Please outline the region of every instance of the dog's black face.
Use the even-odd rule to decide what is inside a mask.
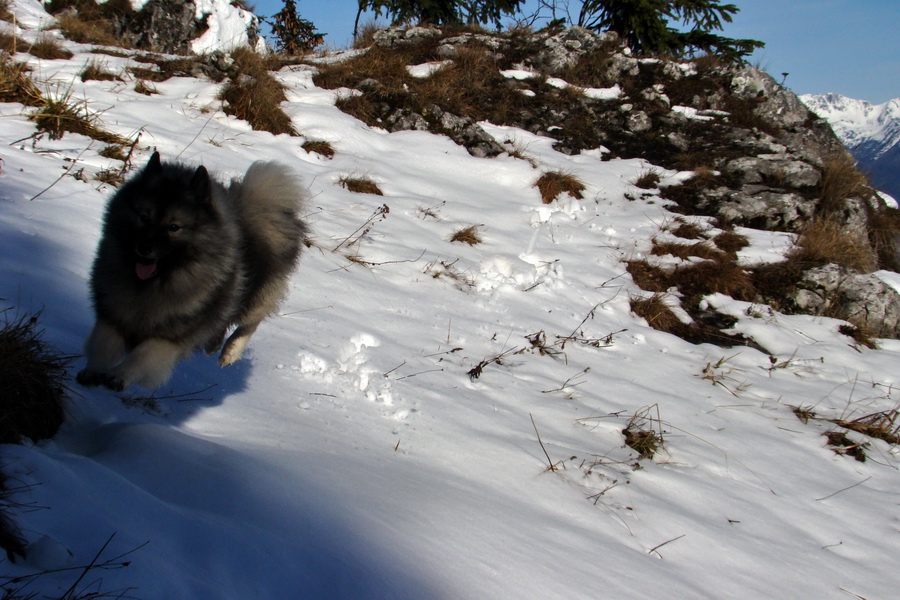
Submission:
[[[115,230],[119,232],[120,244],[123,254],[131,254],[122,258],[139,280],[147,281],[189,262],[197,250],[198,232],[216,218],[210,190],[209,175],[202,165],[194,171],[168,170],[164,172],[160,164],[158,154],[154,153],[146,168],[120,191],[125,205],[117,213],[119,223]]]

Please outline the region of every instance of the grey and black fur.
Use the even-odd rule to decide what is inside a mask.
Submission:
[[[146,167],[119,189],[107,205],[102,234],[92,269],[90,285],[97,321],[85,345],[87,364],[76,379],[84,386],[102,385],[118,391],[134,384],[153,389],[167,381],[176,363],[199,347],[212,354],[222,347],[218,363],[224,367],[237,361],[261,321],[276,312],[288,289],[288,277],[295,267],[307,234],[307,225],[298,217],[305,194],[297,178],[282,164],[262,161],[252,164],[242,180],[235,180],[226,186],[212,178],[203,166],[195,167],[162,161],[155,152]],[[230,327],[237,327],[225,341]]]

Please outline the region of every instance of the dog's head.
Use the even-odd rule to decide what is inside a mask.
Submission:
[[[117,215],[123,227],[115,228],[129,238],[122,239],[124,249],[131,245],[133,252],[134,274],[141,280],[149,280],[164,271],[188,262],[196,251],[197,232],[217,218],[213,199],[209,174],[203,165],[193,169],[183,165],[162,163],[158,153],[154,152],[145,168],[116,195],[125,199],[123,210]]]

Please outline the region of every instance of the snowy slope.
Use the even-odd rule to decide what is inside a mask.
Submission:
[[[621,261],[648,253],[651,237],[674,218],[656,193],[644,196],[630,183],[651,166],[641,160],[601,160],[601,150],[570,157],[553,151],[551,140],[513,129],[485,126],[529,158],[476,159],[445,138],[422,132],[384,133],[335,109],[336,93],[314,87],[311,66],[294,66],[278,73],[289,89],[287,109],[303,139],[259,133],[221,111],[214,82],[178,77],[156,84],[159,94],[148,97],[133,92],[133,82],[83,82],[75,75],[91,57],[80,52],[70,61],[31,61],[36,78],[73,89],[114,133],[140,137],[138,165],[157,147],[165,158],[202,162],[223,177],[240,175],[253,160],[281,160],[297,170],[309,186],[314,247],[305,252],[281,315],[261,326],[244,360],[225,370],[199,354],[178,367],[172,382],[154,395],[74,388],[67,423],[54,441],[0,448],[0,460],[22,486],[16,518],[32,548],[25,564],[3,563],[0,573],[11,576],[87,565],[108,541],[99,563],[125,553],[130,566],[90,572],[78,589],[150,599],[403,599],[892,598],[898,585],[898,448],[849,434],[868,445],[866,463],[834,453],[821,433],[838,427],[825,420],[798,421],[791,406],[810,408],[820,417],[850,419],[897,408],[899,341],[882,340],[879,351],[855,347],[831,319],[784,315],[717,295],[707,301],[739,319],[736,328],[770,351],[693,345],[653,329],[629,311],[629,297],[641,295]],[[90,179],[93,173],[122,163],[98,156],[103,144],[70,133],[58,142],[36,137],[22,105],[0,104],[0,298],[18,311],[42,310],[46,338],[67,353],[77,353],[92,323],[86,280],[109,187]],[[542,204],[533,183],[545,170],[564,170],[587,184],[585,199]],[[664,448],[650,461],[624,446],[622,430],[629,424],[664,432]],[[64,570],[27,581],[26,591],[49,595],[68,589],[79,572]],[[746,231],[755,242],[744,257],[778,257],[785,235]],[[355,195],[337,184],[344,175],[372,177],[385,196]],[[471,246],[449,242],[454,230],[476,224],[485,242]],[[332,160],[303,151],[302,139],[329,140],[337,152]],[[391,210],[361,237],[354,233],[386,204]],[[123,70],[130,58],[103,57],[108,69]],[[544,353],[528,341],[543,333]],[[666,182],[688,175],[661,171]],[[482,364],[480,378],[466,375]]]
[[[866,101],[853,99],[838,94],[830,93],[822,95],[804,95],[799,98],[815,113],[828,121],[841,140],[851,151],[859,162],[861,168],[872,176],[874,183],[895,197],[900,197],[900,123],[900,98],[876,105]]]

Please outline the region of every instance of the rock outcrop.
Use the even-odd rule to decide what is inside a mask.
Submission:
[[[895,243],[900,229],[875,234],[874,223],[900,220],[882,217],[890,210],[871,188],[859,183],[834,191],[834,164],[853,167],[852,157],[825,121],[810,112],[798,97],[765,73],[746,65],[727,64],[712,57],[683,62],[634,56],[613,33],[597,34],[579,27],[503,34],[445,32],[433,27],[390,28],[376,34],[369,64],[391,63],[391,69],[369,71],[363,63],[334,85],[359,89],[364,96],[350,98],[340,106],[370,124],[390,130],[426,130],[446,135],[478,157],[489,157],[514,150],[485,132],[480,122],[517,127],[556,140],[555,150],[570,154],[601,148],[603,158],[643,158],[662,168],[696,173],[694,177],[659,190],[673,212],[714,217],[721,228],[735,225],[800,234],[816,219],[837,220],[847,236],[877,245],[875,238]],[[900,297],[876,277],[833,265],[808,264],[800,268],[801,280],[789,287],[792,297],[759,299],[805,312],[840,315],[879,335],[899,338]],[[411,66],[435,66],[425,78],[403,72]]]

